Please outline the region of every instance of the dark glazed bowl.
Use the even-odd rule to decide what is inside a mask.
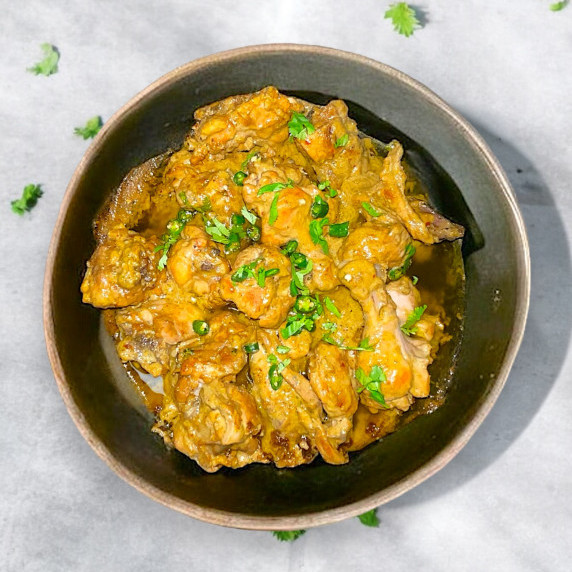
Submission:
[[[60,391],[76,425],[95,451],[124,479],[155,500],[198,519],[222,525],[254,529],[296,529],[329,523],[365,512],[404,493],[438,471],[459,452],[489,412],[504,384],[523,336],[529,300],[529,254],[524,225],[508,181],[486,144],[467,122],[428,89],[394,69],[363,57],[322,47],[294,45],[265,45],[230,51],[194,61],[167,74],[130,101],[108,121],[80,163],[66,191],[50,248],[45,279],[44,314],[47,347]],[[433,198],[439,208],[469,227],[464,247],[466,274],[466,307],[463,338],[460,344],[447,401],[435,413],[417,418],[396,433],[352,456],[348,465],[330,466],[318,461],[300,468],[280,470],[262,464],[208,475],[181,454],[167,450],[161,440],[150,432],[150,420],[132,404],[118,387],[117,375],[105,356],[100,330],[100,311],[82,303],[79,289],[85,265],[94,247],[90,224],[104,200],[132,167],[153,156],[180,145],[198,107],[230,95],[251,92],[269,84],[311,100],[338,97],[351,102],[356,113],[376,121],[407,136],[404,147],[424,149],[440,170],[443,187]],[[455,182],[463,195],[454,192]]]

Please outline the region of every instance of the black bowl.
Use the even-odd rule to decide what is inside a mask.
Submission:
[[[392,68],[357,55],[319,47],[295,45],[270,45],[245,48],[218,54],[189,63],[164,76],[134,98],[108,121],[78,166],[65,195],[51,244],[45,277],[44,314],[47,345],[56,380],[72,418],[91,446],[121,477],[152,498],[192,516],[215,524],[254,529],[295,529],[329,523],[365,512],[398,496],[438,471],[462,448],[486,416],[501,391],[521,342],[528,308],[530,283],[528,246],[523,222],[507,179],[495,158],[475,130],[460,116],[424,86]],[[266,464],[208,474],[178,452],[167,450],[161,439],[150,432],[150,420],[125,393],[121,372],[109,357],[100,326],[100,312],[82,303],[79,289],[86,261],[95,248],[90,225],[106,198],[131,168],[151,157],[179,146],[190,126],[196,108],[230,95],[254,91],[268,84],[321,104],[334,97],[346,100],[361,130],[382,140],[396,135],[404,144],[408,158],[427,179],[435,206],[468,228],[463,250],[466,273],[466,306],[462,341],[457,327],[457,349],[449,392],[445,404],[432,414],[421,416],[385,439],[352,456],[348,465],[333,466],[317,461],[308,466],[279,470]]]

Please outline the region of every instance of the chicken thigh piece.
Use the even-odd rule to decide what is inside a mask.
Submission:
[[[157,266],[159,255],[153,251],[158,243],[153,239],[147,239],[135,232],[122,227],[109,230],[98,246],[87,264],[87,270],[81,286],[84,302],[99,308],[118,308],[140,303],[145,299],[147,293],[156,283],[159,273]]]

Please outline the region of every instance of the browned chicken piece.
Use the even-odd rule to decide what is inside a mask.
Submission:
[[[464,227],[452,222],[436,211],[424,200],[419,198],[408,198],[409,202],[411,206],[425,224],[431,235],[435,238],[437,242],[444,240],[451,241],[459,239],[464,236]]]
[[[337,256],[342,264],[349,261],[364,259],[378,265],[385,270],[402,265],[406,257],[406,246],[412,242],[409,234],[402,224],[388,216],[385,221],[375,221],[367,222],[353,229],[344,241]]]
[[[213,308],[223,306],[225,303],[220,296],[219,289],[221,279],[230,269],[230,265],[221,249],[220,245],[211,240],[201,228],[194,226],[186,225],[182,233],[182,237],[170,250],[167,265],[168,271],[174,280],[183,291],[190,292],[204,299],[209,306]]]
[[[240,165],[244,158],[243,153],[236,153],[221,160],[207,159],[197,162],[197,157],[191,152],[184,148],[172,155],[163,177],[165,184],[172,188],[181,208],[195,209],[208,212],[210,216],[215,216],[224,224],[228,225],[233,214],[239,213],[244,204],[240,187],[233,182],[233,174],[240,169]]]
[[[277,389],[273,389],[270,383],[269,374],[272,364],[269,357],[278,355],[275,350],[278,339],[266,331],[259,331],[260,350],[251,356],[250,370],[253,381],[252,392],[264,421],[264,428],[262,436],[262,449],[270,455],[273,462],[279,467],[294,466],[312,461],[318,451],[327,462],[336,464],[345,462],[347,458],[328,437],[321,418],[321,406],[307,385],[309,381],[287,367],[283,369],[284,382]],[[301,395],[307,395],[306,400]]]
[[[375,399],[371,389],[378,391],[383,397],[387,406],[407,410],[415,397],[427,397],[429,390],[429,375],[426,369],[431,362],[431,346],[425,340],[410,340],[401,330],[396,308],[383,283],[377,276],[373,264],[365,262],[350,262],[343,268],[345,284],[360,301],[365,315],[364,337],[368,339],[374,351],[360,351],[357,360],[357,368],[366,376],[371,376],[374,366],[382,369],[385,379],[377,386],[364,386],[360,394],[360,400],[372,410],[381,409],[383,405]],[[365,267],[368,263],[371,267],[368,274]]]
[[[372,413],[366,406],[360,404],[353,418],[353,426],[346,442],[342,447],[348,451],[357,451],[393,432],[397,429],[401,414],[401,411],[395,408],[378,410]]]
[[[352,427],[352,418],[358,406],[358,398],[353,384],[355,360],[348,352],[328,343],[320,342],[312,354],[309,361],[309,380],[328,417],[327,424],[329,437],[336,440],[340,444],[345,442]]]
[[[291,279],[290,262],[278,249],[263,245],[255,245],[242,250],[234,262],[232,272],[223,277],[220,284],[220,292],[223,299],[233,302],[237,308],[251,318],[258,320],[260,326],[270,328],[277,327],[286,317],[295,300],[290,294],[290,283]]]
[[[193,338],[186,344],[180,355],[182,360],[180,376],[174,390],[174,397],[178,403],[184,404],[196,383],[206,383],[210,380],[219,378],[225,381],[234,380],[239,372],[246,366],[247,360],[244,345],[253,342],[256,338],[256,329],[252,322],[238,312],[225,310],[216,312],[209,320],[209,331],[207,335]]]
[[[154,299],[138,305],[118,310],[115,317],[118,330],[117,352],[122,361],[133,361],[154,376],[162,375],[168,372],[171,357],[176,345],[198,337],[192,326],[193,320],[204,319],[206,313],[199,306],[189,303],[177,303],[162,299]]]
[[[160,183],[168,158],[168,153],[150,159],[130,171],[110,197],[105,204],[94,223],[94,234],[97,241],[101,243],[112,229],[119,227],[124,227],[128,229],[133,229],[149,214],[152,206],[156,207],[159,203],[152,200]]]
[[[118,308],[140,303],[145,299],[147,293],[154,285],[158,277],[157,263],[160,255],[153,252],[158,242],[152,239],[146,239],[138,233],[122,228],[111,229],[98,246],[87,264],[87,270],[81,288],[84,303],[88,303],[99,308]]]
[[[237,468],[253,462],[268,462],[261,450],[258,436],[262,428],[262,420],[253,398],[246,387],[236,383],[237,375],[246,365],[246,355],[242,346],[255,338],[255,329],[251,322],[237,312],[221,311],[211,317],[209,334],[192,341],[182,353],[180,372],[167,374],[164,381],[165,389],[164,404],[156,428],[157,432],[169,437],[176,448],[195,460],[205,471],[214,472],[222,466]]]
[[[268,87],[252,94],[233,96],[202,108],[195,112],[196,123],[190,137],[185,144],[202,156],[241,149],[249,149],[258,144],[280,144],[288,139],[288,124],[293,111],[301,111],[304,107],[299,101],[281,94],[273,87]]]
[[[268,192],[258,196],[259,189],[268,184],[288,181],[288,166],[278,167],[261,162],[254,167],[253,173],[244,181],[243,195],[248,208],[255,211],[261,219],[262,227],[262,243],[279,247],[291,240],[296,240],[299,244],[299,251],[312,260],[313,270],[306,278],[307,286],[313,290],[329,290],[335,287],[339,282],[337,278],[335,264],[331,257],[325,254],[321,247],[313,242],[310,233],[310,226],[313,220],[310,210],[315,196],[324,196],[316,187],[303,180],[300,187],[294,180],[292,185],[274,192]],[[333,223],[336,219],[337,203],[330,201],[331,206],[327,216]],[[331,239],[325,235],[326,242],[340,239]],[[271,220],[272,209],[276,216]]]

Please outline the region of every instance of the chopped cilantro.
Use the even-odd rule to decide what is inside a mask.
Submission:
[[[408,317],[405,323],[401,326],[401,330],[404,334],[408,336],[415,335],[417,331],[417,327],[415,325],[421,318],[427,307],[427,305],[423,305],[415,308],[411,314]]]
[[[334,303],[330,298],[326,296],[324,299],[324,303],[327,309],[337,317],[340,318],[342,317],[340,312],[337,308]]]
[[[44,54],[44,59],[34,65],[30,68],[27,68],[28,71],[36,75],[40,75],[49,76],[56,73],[58,70],[58,64],[60,56],[58,49],[54,46],[48,43],[44,43],[40,46]]]
[[[391,268],[388,272],[388,278],[391,280],[396,280],[402,277],[407,271],[411,265],[413,257],[416,251],[415,246],[410,242],[405,249],[405,259],[402,265],[403,266]]]
[[[358,518],[363,525],[370,527],[378,527],[380,523],[379,519],[377,515],[377,509],[375,508],[371,510],[358,516]]]
[[[325,180],[327,181],[320,182],[318,183],[317,188],[322,191],[324,191],[329,197],[333,198],[337,196],[337,191],[332,188],[329,181]]]
[[[294,541],[304,534],[305,534],[306,530],[294,530],[292,531],[273,531],[273,535],[280,541],[289,542]]]
[[[253,225],[256,223],[258,216],[252,212],[248,210],[246,206],[242,206],[241,213],[249,223]]]
[[[381,212],[377,211],[370,203],[366,202],[362,202],[362,206],[367,213],[369,214],[373,217],[379,217],[381,214]]]
[[[328,233],[329,233],[329,236],[336,237],[340,238],[347,237],[349,233],[349,221],[346,222],[330,225]]]
[[[279,182],[272,183],[262,186],[258,191],[257,195],[259,196],[269,192],[274,192],[288,188],[292,188],[294,185],[293,181],[290,178],[287,183]]]
[[[323,236],[324,227],[329,225],[329,220],[326,216],[326,218],[313,220],[310,222],[309,229],[310,236],[314,244],[316,244],[320,246],[325,254],[329,254],[329,248],[327,243]]]
[[[103,124],[102,118],[99,116],[94,116],[87,121],[84,127],[76,127],[74,130],[74,134],[83,137],[84,140],[95,137],[100,130]]]
[[[314,126],[302,113],[293,112],[291,119],[288,124],[290,136],[302,140],[306,140],[308,136],[316,130]]]
[[[43,192],[40,185],[30,184],[24,187],[21,198],[11,201],[11,207],[13,212],[19,215],[23,215],[28,212],[36,205],[38,200],[43,194]]]
[[[284,354],[289,352],[290,350],[290,348],[286,346],[282,345],[278,345],[276,349],[276,351],[280,354]]]
[[[349,135],[350,134],[346,133],[345,134],[338,138],[335,143],[335,148],[343,147],[343,146],[347,145],[347,144],[349,140]]]
[[[360,385],[356,392],[360,393],[365,390],[369,391],[371,397],[376,401],[385,407],[387,407],[383,394],[380,387],[386,380],[385,372],[381,366],[375,365],[372,368],[368,376],[360,367],[356,372],[356,378]]]
[[[283,378],[282,371],[292,362],[288,358],[282,361],[278,360],[277,356],[271,354],[266,357],[271,366],[268,373],[269,382],[273,390],[279,389],[283,382]]]
[[[415,10],[405,2],[399,2],[390,5],[384,15],[384,19],[391,19],[395,31],[407,37],[411,36],[420,25],[417,15]]]
[[[556,2],[552,4],[549,6],[550,10],[556,12],[561,10],[568,4],[567,0],[563,0],[563,1]]]
[[[276,192],[274,195],[272,202],[270,207],[269,214],[268,224],[271,226],[275,223],[278,217],[278,202],[280,193]]]

